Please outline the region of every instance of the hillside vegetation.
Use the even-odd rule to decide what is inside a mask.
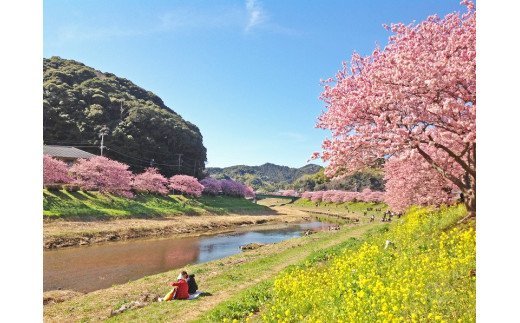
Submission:
[[[316,173],[323,169],[320,165],[309,164],[299,168],[293,168],[286,166],[275,165],[271,163],[267,163],[259,166],[253,166],[239,165],[222,168],[207,168],[208,174],[216,178],[230,178],[245,183],[258,191],[268,192],[286,188],[295,181],[302,176]]]
[[[43,60],[43,127],[44,143],[49,144],[80,145],[84,146],[100,144],[99,132],[106,132],[104,144],[108,147],[105,151],[106,156],[130,165],[133,171],[141,171],[152,163],[166,176],[181,173],[201,177],[206,159],[206,149],[203,144],[203,138],[197,126],[185,120],[178,114],[165,105],[161,98],[127,80],[110,73],[104,73],[73,60],[68,60],[57,57]],[[98,154],[99,148],[80,147],[83,149]],[[178,154],[182,154],[182,163],[178,167]]]

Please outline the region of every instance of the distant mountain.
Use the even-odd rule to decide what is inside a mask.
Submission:
[[[309,164],[299,168],[293,168],[286,166],[282,166],[270,163],[267,163],[259,166],[253,166],[239,165],[222,168],[218,168],[212,167],[206,168],[207,173],[213,177],[220,179],[229,178],[243,182],[252,187],[258,191],[270,192],[292,187],[290,186],[301,177],[307,175],[312,175],[321,171],[323,167],[313,164]]]
[[[134,171],[140,171],[153,164],[166,176],[181,173],[202,177],[206,157],[206,149],[203,144],[203,138],[197,126],[185,120],[181,116],[165,105],[161,98],[125,79],[110,73],[105,73],[76,61],[52,57],[43,59],[43,137],[45,144],[51,144],[79,146],[84,150],[97,154],[100,148],[88,148],[89,145],[100,145],[100,132],[105,132],[104,143],[107,147],[104,154],[116,160],[129,164]]]

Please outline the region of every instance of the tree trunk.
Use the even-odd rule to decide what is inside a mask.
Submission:
[[[462,219],[458,223],[463,222],[476,217],[476,197],[475,190],[473,189],[467,189],[469,190],[462,192],[464,199],[464,204],[466,207],[468,214]]]

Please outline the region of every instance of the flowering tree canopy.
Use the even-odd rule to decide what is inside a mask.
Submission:
[[[370,189],[366,189],[361,192],[353,192],[337,190],[306,192],[302,193],[301,197],[310,200],[314,202],[331,202],[335,203],[352,202],[358,201],[369,202],[382,202],[386,193],[378,191],[371,191]]]
[[[168,186],[169,180],[159,173],[158,169],[150,167],[146,169],[143,173],[136,175],[133,182],[133,187],[136,191],[146,193],[155,193],[163,195],[167,195],[169,191]]]
[[[53,158],[47,155],[43,155],[43,184],[45,185],[61,183],[70,183],[71,179],[68,175],[68,168],[66,164],[62,161]]]
[[[132,186],[133,174],[128,170],[129,166],[102,156],[99,156],[88,159],[79,159],[77,163],[70,168],[70,171],[76,182],[83,190],[98,190],[103,193],[111,193],[117,195],[128,197],[132,197],[133,195],[131,191]]]
[[[169,186],[172,189],[180,192],[184,194],[193,196],[200,197],[204,188],[204,186],[198,182],[198,180],[194,177],[186,175],[173,175],[169,180],[170,183]]]
[[[413,152],[408,155],[390,158],[385,164],[385,172],[386,188],[385,201],[391,209],[398,211],[402,211],[411,205],[449,204],[454,201],[457,188],[453,183],[445,180],[441,174],[432,168],[424,158],[417,153]]]
[[[248,193],[248,187],[245,185],[239,182],[229,179],[225,179],[227,180],[221,180],[220,182],[223,194],[231,196],[241,197],[245,197],[249,194],[250,196],[252,191]]]
[[[466,206],[471,216],[475,215],[476,199],[475,195],[476,183],[476,79],[475,75],[476,63],[476,15],[473,3],[464,1],[468,11],[463,14],[453,13],[442,18],[431,16],[417,25],[394,24],[387,28],[394,33],[384,49],[377,48],[369,57],[363,57],[354,53],[349,67],[345,63],[334,79],[327,80],[321,98],[326,103],[327,109],[320,117],[317,126],[332,131],[332,139],[324,140],[322,158],[330,163],[325,173],[329,176],[340,176],[371,165],[376,161],[391,156],[399,158],[413,152],[417,154],[446,181],[456,186],[464,196]],[[405,175],[411,173],[410,169],[401,169]]]
[[[210,177],[208,177],[203,179],[199,182],[204,186],[203,192],[204,194],[213,195],[217,195],[221,192],[222,188],[221,185],[220,180],[215,179]]]

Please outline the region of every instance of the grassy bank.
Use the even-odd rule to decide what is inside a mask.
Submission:
[[[105,195],[98,192],[69,192],[64,190],[58,191],[43,190],[43,214],[47,219],[88,217],[101,219],[106,218],[157,217],[176,215],[224,214],[272,214],[271,210],[267,207],[253,203],[245,199],[224,196],[192,198],[188,198],[178,195],[161,196],[155,195],[137,195],[132,199],[110,195]]]
[[[456,224],[466,213],[462,206],[432,212],[424,209],[416,209],[407,214],[405,219],[384,226],[361,241],[343,244],[323,258],[317,257],[297,266],[289,267],[266,285],[252,288],[239,294],[205,314],[204,319],[215,321],[248,321],[319,322],[323,321],[346,322],[373,322],[377,321],[398,322],[475,322],[475,273],[476,259],[475,240],[475,223]],[[388,248],[384,247],[387,240],[393,242]]]
[[[279,272],[291,265],[301,264],[310,259],[324,260],[340,246],[354,242],[374,225],[364,225],[345,228],[338,232],[324,232],[304,237],[286,240],[280,243],[265,246],[258,249],[208,263],[188,266],[187,270],[197,275],[199,287],[212,295],[201,297],[194,301],[182,302],[178,301],[163,303],[152,302],[145,307],[129,310],[109,319],[109,313],[124,304],[141,299],[143,294],[164,295],[168,290],[167,283],[179,274],[177,270],[147,277],[125,284],[94,292],[57,304],[51,304],[44,308],[44,321],[92,321],[105,320],[122,322],[135,321],[161,322],[173,321],[189,321],[199,319],[204,320],[204,316],[221,303],[240,295],[249,295],[252,289],[266,289]],[[240,312],[248,312],[243,308]],[[216,317],[212,313],[211,320]],[[259,306],[256,302],[253,306]]]
[[[387,206],[383,203],[361,202],[347,202],[343,203],[321,202],[313,202],[307,199],[300,198],[290,205],[294,207],[305,209],[315,209],[324,211],[348,213],[361,215],[365,212],[372,214],[379,215],[383,212],[387,210]],[[375,209],[381,209],[381,211],[375,211]],[[371,208],[371,212],[367,210]]]

